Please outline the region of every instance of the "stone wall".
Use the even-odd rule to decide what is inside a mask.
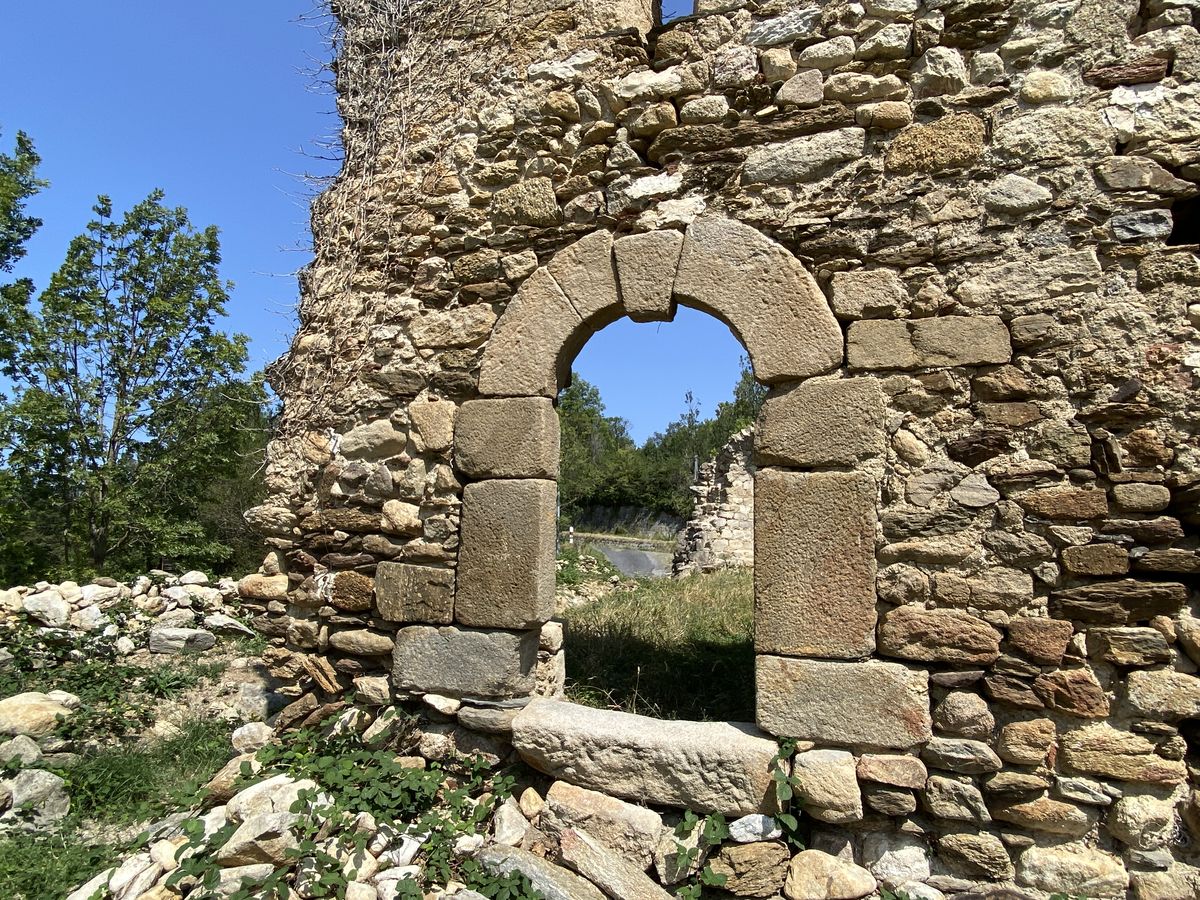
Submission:
[[[740,810],[765,802],[761,748],[713,739],[688,756],[689,732],[604,721],[559,701],[528,701],[538,663],[560,659],[561,633],[551,625],[557,428],[552,402],[587,336],[618,318],[669,319],[679,302],[722,318],[747,349],[756,377],[772,389],[757,428],[755,546],[758,729],[802,741],[794,765],[813,845],[867,863],[886,885],[901,877],[944,891],[1015,880],[1028,890],[1097,896],[1194,897],[1197,883],[1200,621],[1196,618],[1200,481],[1196,198],[1200,169],[1200,37],[1189,0],[951,0],[701,1],[698,15],[649,31],[649,3],[488,2],[435,29],[385,15],[388,4],[338,3],[345,33],[338,73],[346,159],[341,177],[313,208],[317,258],[305,275],[299,334],[272,374],[285,399],[281,437],[270,447],[268,502],[250,513],[282,561],[259,624],[290,652],[328,664],[309,697],[313,707],[359,682],[393,703],[421,697],[458,724],[437,726],[469,744],[479,727],[552,774],[606,756],[573,731],[575,716],[648,767],[626,782],[592,770],[587,779],[629,799]],[[726,800],[680,794],[667,774],[683,762],[729,778]]]
[[[692,515],[679,535],[673,570],[677,576],[726,568],[753,567],[753,537],[754,466],[752,461],[754,438],[753,428],[747,428],[731,437],[714,458],[700,467],[698,478],[691,489],[696,498]]]

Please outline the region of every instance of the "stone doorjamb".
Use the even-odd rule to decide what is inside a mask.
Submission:
[[[757,721],[770,732],[808,739],[829,729],[819,718],[811,689],[792,691],[795,664],[836,659],[834,678],[873,676],[878,665],[853,673],[873,651],[875,637],[874,542],[877,505],[875,481],[854,467],[883,448],[883,397],[873,379],[829,377],[805,381],[837,370],[844,360],[843,334],[814,278],[788,250],[747,225],[725,218],[702,218],[683,232],[665,230],[619,237],[601,229],[568,246],[526,280],[501,317],[483,355],[478,399],[463,404],[457,420],[455,450],[459,468],[472,482],[465,487],[454,618],[459,625],[522,632],[537,628],[554,614],[554,546],[559,427],[552,400],[567,383],[574,358],[593,333],[625,315],[640,322],[673,320],[678,303],[707,312],[727,324],[747,350],[756,379],[773,387],[758,428],[755,518],[755,645],[758,656]],[[879,734],[895,733],[895,723],[881,722]]]

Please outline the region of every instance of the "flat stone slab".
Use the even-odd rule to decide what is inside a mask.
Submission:
[[[905,749],[929,741],[932,735],[927,672],[896,664],[876,662],[857,663],[758,656],[756,668],[758,725],[772,734],[829,745]]]
[[[595,709],[557,700],[534,700],[513,720],[513,745],[529,765],[562,780],[633,801],[719,813],[732,817],[772,810],[771,765],[778,748],[776,742],[748,724],[661,720],[622,712]]]

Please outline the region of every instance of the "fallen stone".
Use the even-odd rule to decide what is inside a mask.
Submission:
[[[185,628],[159,627],[151,630],[149,637],[149,649],[151,653],[175,654],[201,652],[212,648],[217,640],[212,633],[202,629]]]
[[[518,872],[525,876],[545,900],[604,900],[605,895],[588,881],[527,851],[517,848],[491,845],[481,848],[476,854],[476,858],[485,870],[498,876]]]
[[[68,719],[79,704],[78,698],[74,698],[74,705],[40,692],[24,692],[0,701],[0,734],[12,736],[24,735],[36,738],[45,736],[54,731],[60,719]]]
[[[527,763],[547,774],[630,800],[679,807],[710,810],[732,817],[770,810],[773,800],[771,775],[777,744],[749,725],[658,720],[621,712],[587,708],[563,701],[537,699],[513,719],[513,744]]]
[[[654,855],[664,828],[661,815],[652,809],[629,803],[607,794],[575,786],[565,781],[555,781],[546,795],[541,827],[553,833],[572,828],[584,831],[645,870],[653,864]]]
[[[70,810],[71,802],[66,789],[66,782],[58,775],[39,769],[23,769],[7,782],[9,794],[9,807],[0,820],[10,822],[16,819],[37,829],[52,825],[65,819]]]
[[[560,858],[566,865],[598,886],[611,897],[632,900],[666,900],[670,895],[647,877],[643,869],[639,868],[582,830],[568,828],[559,834]]]
[[[282,865],[290,861],[291,855],[299,845],[298,839],[290,830],[296,819],[296,815],[286,811],[251,816],[242,821],[238,828],[218,850],[215,855],[217,862],[226,867],[269,863],[275,866]]]

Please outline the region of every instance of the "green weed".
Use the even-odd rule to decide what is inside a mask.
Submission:
[[[754,721],[753,589],[751,572],[730,571],[678,579],[641,580],[634,590],[619,592],[568,611],[566,653],[568,680],[567,695],[576,702],[670,719],[696,719],[726,721]]]

